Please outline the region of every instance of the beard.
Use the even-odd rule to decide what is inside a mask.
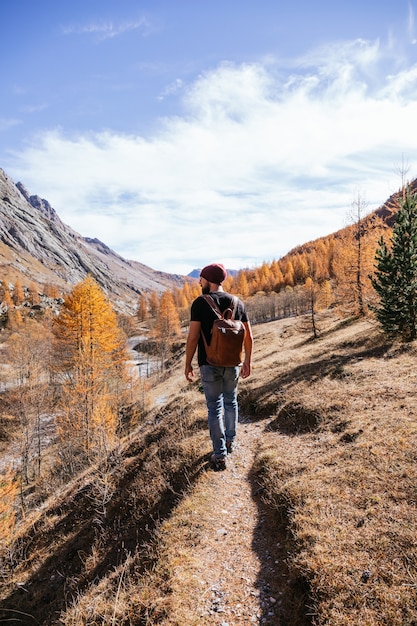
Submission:
[[[210,285],[205,285],[207,286],[202,287],[202,294],[206,295],[210,293]]]

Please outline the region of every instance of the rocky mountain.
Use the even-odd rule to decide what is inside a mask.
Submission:
[[[167,288],[182,284],[184,277],[156,271],[147,266],[135,261],[126,260],[97,239],[85,238],[63,223],[50,203],[36,195],[31,195],[21,182],[16,183],[0,168],[0,279],[14,283],[18,278],[24,287],[32,282],[42,285],[48,284],[57,285],[64,293],[90,273],[96,279],[117,309],[121,310],[128,309],[135,303],[140,293],[154,290],[160,293]]]

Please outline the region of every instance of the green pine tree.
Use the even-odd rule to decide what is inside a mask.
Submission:
[[[398,338],[404,341],[413,341],[417,336],[417,196],[408,190],[400,203],[400,209],[397,214],[392,234],[391,248],[387,245],[383,238],[380,239],[376,253],[376,268],[375,275],[371,278],[372,284],[379,296],[381,302],[374,309],[377,318],[386,334],[391,338]]]

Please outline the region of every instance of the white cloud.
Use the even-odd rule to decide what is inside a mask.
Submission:
[[[162,92],[158,97],[158,100],[163,101],[167,96],[171,96],[176,94],[179,93],[183,86],[183,82],[182,80],[177,78],[177,79],[168,85]]]
[[[64,27],[62,31],[64,35],[84,34],[89,35],[96,35],[100,40],[111,39],[119,36],[131,31],[140,29],[143,30],[148,27],[148,23],[145,17],[143,17],[138,20],[116,24],[110,21],[108,22],[92,23],[85,25],[73,25]]]
[[[183,92],[184,115],[162,120],[158,133],[148,138],[107,132],[72,137],[54,129],[35,138],[23,153],[17,155],[14,170],[30,191],[48,199],[65,222],[85,236],[97,236],[122,255],[166,271],[185,273],[217,258],[233,268],[253,265],[279,257],[294,246],[342,228],[358,187],[365,191],[371,211],[401,184],[394,167],[404,153],[410,165],[410,175],[416,176],[417,66],[396,68],[399,60],[382,49],[380,43],[359,41],[328,46],[288,65],[268,60],[263,64],[224,64],[203,74]]]

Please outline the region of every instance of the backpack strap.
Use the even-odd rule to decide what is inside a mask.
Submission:
[[[224,315],[220,310],[220,309],[211,295],[207,294],[203,294],[202,296],[204,299],[210,306],[219,319],[222,319]],[[236,311],[237,309],[238,301],[236,297],[232,295],[232,301],[231,305],[233,305],[233,309],[229,306],[226,310],[228,309],[232,311],[232,315],[231,319],[235,318]]]
[[[232,319],[235,319],[235,316],[237,311],[238,301],[237,297],[233,296],[232,297],[232,302],[233,306],[232,315]]]
[[[210,294],[203,294],[202,296],[203,298],[209,305],[218,318],[220,319],[222,318],[222,314],[218,306]]]

